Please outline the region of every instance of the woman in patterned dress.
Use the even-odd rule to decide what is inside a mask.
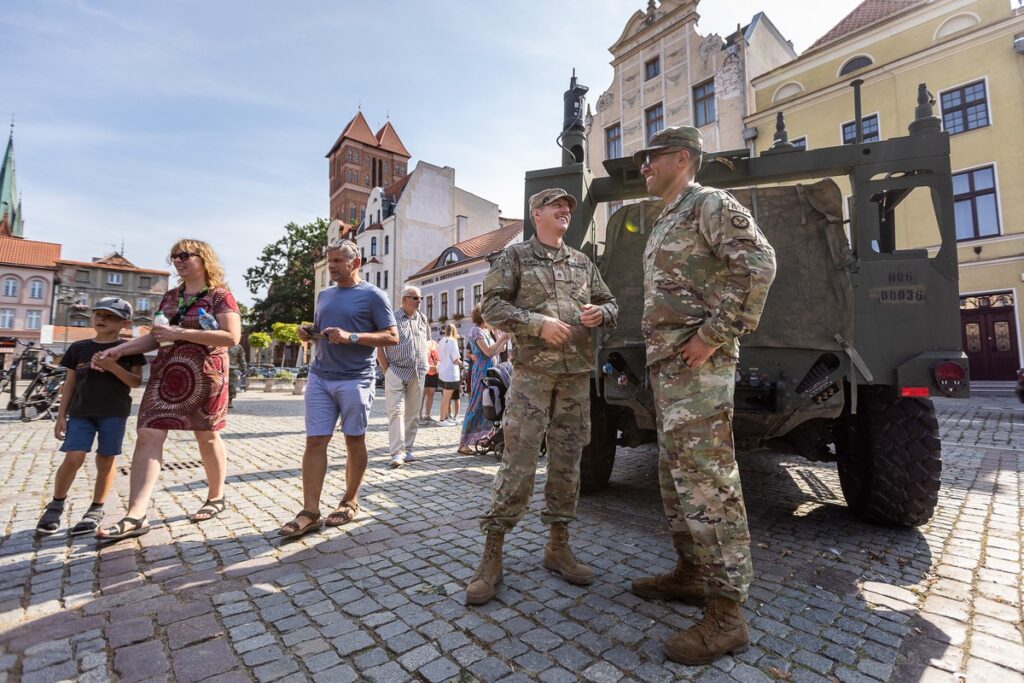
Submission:
[[[159,349],[139,410],[137,439],[131,467],[129,508],[126,516],[114,526],[98,530],[97,539],[115,540],[142,535],[150,529],[146,516],[152,492],[160,473],[163,446],[168,430],[189,430],[195,434],[208,482],[208,500],[190,519],[197,522],[212,518],[224,510],[225,450],[219,432],[225,425],[228,401],[228,348],[240,342],[241,328],[237,303],[225,283],[223,270],[215,253],[206,242],[183,238],[172,247],[170,258],[179,278],[179,285],[165,294],[158,309],[169,319],[170,325],[154,325],[150,333],[94,356],[93,368],[100,356],[119,356]],[[218,329],[203,329],[199,319],[200,307],[216,318]]]
[[[458,453],[468,455],[475,453],[473,448],[482,437],[490,432],[492,425],[483,414],[483,380],[488,369],[494,366],[497,355],[503,350],[512,335],[501,331],[494,337],[491,329],[482,316],[479,304],[472,311],[471,317],[475,325],[469,333],[470,344],[469,351],[474,356],[471,374],[470,389],[471,393],[463,424]]]

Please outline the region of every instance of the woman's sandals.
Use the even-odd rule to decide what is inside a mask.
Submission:
[[[285,538],[296,538],[320,528],[323,522],[320,513],[306,510],[302,510],[296,516],[295,520],[285,524],[279,529],[278,534]],[[304,526],[300,526],[299,520],[305,518],[311,521]]]
[[[116,541],[140,536],[149,532],[151,528],[147,521],[147,517],[137,518],[123,517],[116,525],[106,528],[101,536],[98,532],[96,538],[101,541]]]
[[[353,500],[348,501],[343,501],[327,518],[325,524],[332,527],[340,526],[348,523],[354,520],[358,515],[360,508],[358,504]]]
[[[199,510],[190,517],[190,520],[195,523],[206,521],[215,517],[224,511],[226,506],[224,497],[217,499],[208,499]]]

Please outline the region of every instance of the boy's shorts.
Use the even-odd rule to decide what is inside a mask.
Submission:
[[[60,449],[63,452],[73,452],[77,451],[90,452],[93,448],[94,440],[98,441],[96,454],[100,456],[113,457],[121,454],[123,441],[126,429],[127,417],[116,416],[104,417],[90,417],[68,416],[65,439]]]
[[[373,379],[339,380],[325,379],[311,372],[308,378],[305,395],[305,423],[307,436],[328,436],[332,434],[340,416],[341,420],[341,431],[348,436],[360,436],[366,433],[375,389]]]

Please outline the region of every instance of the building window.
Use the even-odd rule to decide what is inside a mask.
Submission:
[[[349,214],[349,221],[350,223],[354,223],[356,219],[356,215],[357,211],[355,207],[353,206],[354,207],[350,207]]]
[[[610,127],[605,130],[606,144],[606,159],[617,159],[622,157],[621,123]]]
[[[33,330],[37,330],[41,328],[42,312],[41,310],[28,310],[26,317],[26,329]]]
[[[3,288],[3,295],[6,297],[14,297],[18,296],[19,287],[18,286],[18,279],[11,277],[9,277],[4,279]]]
[[[107,284],[112,285],[122,285],[122,274],[120,273],[111,272],[107,274]]]
[[[806,137],[800,137],[790,140],[791,144],[795,147],[802,150],[807,150],[807,142]]]
[[[715,121],[716,117],[714,93],[714,81],[710,80],[693,88],[694,115],[695,127],[701,127]]]
[[[951,134],[955,134],[990,125],[989,120],[986,89],[984,81],[979,81],[974,83],[942,93],[941,98],[941,105],[944,129]]]
[[[0,309],[0,329],[12,329],[14,324],[14,309]]]
[[[866,67],[873,64],[872,58],[862,55],[853,58],[846,62],[840,70],[839,76],[842,76]]]
[[[77,270],[75,276],[75,281],[79,283],[89,283],[91,278],[90,277],[90,272],[87,270]]]
[[[999,234],[999,223],[996,202],[996,195],[993,166],[988,166],[979,169],[953,174],[954,210],[957,240],[968,240],[991,236]]]
[[[152,278],[149,276],[140,276],[138,283],[140,288],[150,288],[152,285]]]
[[[645,63],[645,81],[650,80],[656,77],[660,74],[660,57],[655,57]]]
[[[150,309],[150,303],[148,298],[141,298],[137,300],[136,307],[136,312],[141,313],[148,312]]]
[[[384,254],[388,254],[389,252],[389,247],[390,239],[389,235],[385,235],[384,240]]]
[[[878,114],[873,114],[862,119],[863,142],[871,142],[880,140]],[[843,123],[842,130],[843,144],[854,144],[856,141],[856,126],[855,122]]]
[[[376,285],[379,289],[381,286],[381,273],[377,271],[376,276]]]
[[[447,319],[448,317],[448,292],[446,291],[440,293],[440,318]]]
[[[473,286],[473,303],[474,307],[481,303],[482,295],[482,285],[478,284]]]
[[[447,265],[455,263],[459,261],[458,253],[453,250],[448,252],[445,256],[443,260],[442,265]]]
[[[371,238],[370,251],[371,257],[377,256],[377,240],[376,236]]]
[[[434,318],[433,314],[434,306],[434,297],[431,295],[426,297],[426,306],[427,310],[426,314],[428,319],[428,321],[432,322]]]
[[[653,136],[658,132],[664,128],[664,120],[663,105],[660,103],[645,111],[646,133],[646,141],[649,144]]]
[[[71,327],[83,328],[87,326],[87,321],[83,319],[77,319],[71,321]]]
[[[384,290],[388,289],[388,271],[384,271],[383,286]]]
[[[455,290],[456,301],[455,310],[455,316],[465,316],[465,293],[464,288],[459,288]]]
[[[43,282],[39,280],[33,280],[30,284],[29,297],[33,299],[43,299],[45,286]]]
[[[624,206],[622,201],[614,201],[608,203],[607,208],[607,218],[610,220],[613,215],[620,209]]]

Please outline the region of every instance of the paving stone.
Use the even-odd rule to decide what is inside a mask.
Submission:
[[[418,672],[424,679],[430,683],[440,683],[443,681],[447,681],[458,676],[461,668],[451,660],[445,657],[441,657],[419,668]]]
[[[346,664],[342,664],[319,672],[313,676],[313,680],[317,683],[351,683],[359,679],[357,672],[350,666]]]
[[[239,661],[223,636],[183,648],[174,652],[172,657],[175,680],[184,683],[189,683],[221,673],[228,671],[239,665]]]
[[[115,652],[113,667],[115,671],[125,682],[138,681],[168,673],[169,665],[160,642],[154,640],[127,646],[119,649]]]
[[[362,631],[356,631],[338,637],[332,640],[331,643],[342,657],[346,657],[354,653],[367,648],[375,644],[375,642],[369,635]]]
[[[617,683],[623,677],[621,672],[608,662],[597,662],[582,672],[583,679],[597,683]]]
[[[169,624],[166,628],[167,641],[170,648],[176,650],[184,646],[210,639],[222,634],[223,630],[211,613]]]

